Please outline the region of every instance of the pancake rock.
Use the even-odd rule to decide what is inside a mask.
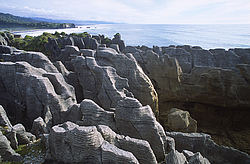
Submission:
[[[156,158],[148,142],[147,141],[131,138],[128,136],[121,135],[117,134],[113,131],[107,126],[102,125],[98,125],[97,128],[98,130],[102,135],[105,140],[123,150],[133,153],[134,156],[138,159],[139,163],[148,164],[155,164],[157,163]]]
[[[101,48],[103,49],[98,49],[95,56],[96,60],[99,65],[107,66],[111,66],[116,69],[117,74],[122,77],[127,78],[129,86],[128,90],[133,93],[134,96],[144,105],[150,105],[154,112],[158,114],[158,97],[153,85],[150,80],[137,63],[134,57],[130,54],[126,54],[118,53],[112,49],[110,48]]]
[[[159,123],[157,122],[155,117],[150,106],[142,106],[142,104],[137,100],[133,98],[126,98],[118,102],[115,113],[116,126],[119,133],[125,135],[129,136],[134,138],[141,139],[148,141],[157,159],[157,161],[161,161],[164,159],[165,149],[164,144],[166,144],[167,140],[163,129]]]
[[[249,109],[250,107],[250,96],[249,73],[250,53],[249,49],[231,49],[227,50],[221,49],[217,49],[205,50],[200,47],[182,46],[156,47],[152,49],[144,46],[140,47],[126,47],[123,53],[132,53],[134,57],[151,80],[158,94],[159,100],[159,120],[163,125],[167,125],[167,119],[170,109],[175,108],[179,108],[189,112],[191,116],[198,122],[198,131],[202,131],[213,134],[217,142],[238,148],[249,153],[250,140],[249,139],[250,133],[248,125],[250,122],[247,117],[250,113]]]
[[[54,126],[51,130],[49,137],[49,148],[46,156],[47,160],[51,160],[59,162],[72,163],[78,163],[82,162],[87,163],[132,163],[136,164],[139,163],[132,153],[120,149],[104,140],[101,134],[97,130],[96,126],[89,126],[87,127],[83,126],[79,126],[75,124],[70,122],[65,123],[60,125]]]
[[[60,112],[67,110],[69,106],[73,105],[76,101],[75,99],[74,88],[66,83],[64,79],[60,73],[49,73],[44,70],[40,68],[36,68],[25,62],[18,62],[14,63],[10,62],[2,62],[0,65],[0,98],[1,96],[0,102],[5,108],[10,117],[10,120],[14,122],[20,122],[29,128],[31,128],[34,119],[40,116],[45,119],[46,123],[55,124],[61,122]]]
[[[91,99],[105,109],[108,109],[116,107],[118,101],[127,96],[134,96],[125,88],[128,88],[128,80],[117,75],[116,71],[113,67],[107,66],[99,66],[96,62],[95,58],[91,57],[86,57],[80,56],[72,60],[72,62],[74,66],[74,70],[76,71],[77,77],[82,88],[83,97],[87,99]]]
[[[250,162],[250,156],[247,154],[239,151],[233,148],[222,146],[217,145],[211,138],[209,135],[201,133],[191,133],[171,132],[166,132],[166,135],[171,137],[175,139],[176,145],[176,149],[179,151],[188,150],[194,152],[199,152],[208,159],[211,163],[220,164],[226,163],[231,164],[237,163],[242,164],[246,164]]]

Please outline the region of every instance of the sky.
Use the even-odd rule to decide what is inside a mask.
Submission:
[[[31,17],[40,17],[53,19],[84,20],[93,20],[114,22],[121,23],[146,24],[250,24],[250,0],[0,0],[0,12],[8,13],[20,16]]]

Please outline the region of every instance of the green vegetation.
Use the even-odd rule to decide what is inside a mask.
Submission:
[[[28,51],[42,52],[44,54],[48,56],[50,55],[50,53],[45,47],[47,42],[48,43],[49,42],[49,38],[58,39],[63,38],[69,36],[75,36],[83,38],[87,37],[91,37],[91,35],[90,34],[86,32],[80,33],[73,33],[69,34],[69,35],[64,32],[59,33],[59,32],[56,31],[54,34],[46,32],[45,31],[42,35],[36,36],[31,36],[27,35],[23,38],[15,38],[14,35],[9,32],[5,31],[6,32],[0,32],[0,36],[1,34],[4,38],[6,34],[9,40],[9,46],[12,46],[18,49]],[[99,35],[102,44],[107,44],[105,45],[110,46],[111,42],[111,39],[103,35]],[[60,49],[63,46],[59,44],[61,43],[59,40],[58,45]],[[2,62],[1,60],[0,58],[0,62]]]
[[[16,16],[9,14],[0,13],[0,27],[3,28],[10,28],[21,27],[38,28],[46,28],[50,29],[63,28],[75,27],[75,25],[71,23],[52,23],[39,21],[29,18],[22,17]]]
[[[40,52],[44,53],[45,55],[49,55],[49,52],[46,50],[45,45],[47,42],[48,44],[48,39],[51,38],[57,39],[63,37],[67,36],[68,35],[64,32],[59,33],[57,31],[53,34],[45,32],[41,35],[33,37],[31,36],[26,35],[24,38],[12,38],[11,41],[11,46],[13,46],[17,48],[18,49],[29,51],[33,51]],[[91,35],[86,32],[82,33],[78,33],[80,34],[73,33],[69,35],[71,36],[74,36],[83,37],[83,38]]]
[[[31,144],[25,145],[19,145],[18,149],[15,151],[20,154],[24,159],[23,161],[30,163],[42,163],[44,162],[45,152],[46,154],[46,150],[45,146],[42,143],[40,139]]]
[[[45,44],[48,43],[48,38],[57,38],[61,36],[57,33],[53,34],[45,32],[42,35],[34,37],[28,35],[23,38],[15,38],[11,40],[11,46],[13,46],[17,48],[18,49],[20,49],[28,51],[34,51],[41,52],[45,54],[47,54],[48,53],[45,48]]]

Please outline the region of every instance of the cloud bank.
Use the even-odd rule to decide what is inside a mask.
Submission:
[[[22,16],[35,17],[42,17],[56,19],[92,20],[97,20],[127,23],[134,23],[139,24],[143,23],[148,24],[222,24],[250,24],[250,1],[248,0],[193,0],[41,0],[0,0],[0,11]]]

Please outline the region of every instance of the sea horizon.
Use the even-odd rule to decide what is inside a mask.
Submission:
[[[122,39],[125,41],[126,45],[133,46],[144,45],[149,47],[156,46],[183,45],[199,46],[205,49],[212,49],[221,48],[225,49],[234,48],[250,48],[250,24],[136,24],[118,23],[116,24],[105,24],[83,25],[79,25],[75,28],[59,29],[29,29],[21,31],[14,31],[15,34],[18,34],[24,37],[25,35],[36,36],[40,35],[45,32],[53,33],[57,31],[60,32],[64,32],[68,34],[73,33],[78,33],[87,32],[92,35],[96,35],[100,34],[112,38],[115,33],[119,33],[122,35]]]

